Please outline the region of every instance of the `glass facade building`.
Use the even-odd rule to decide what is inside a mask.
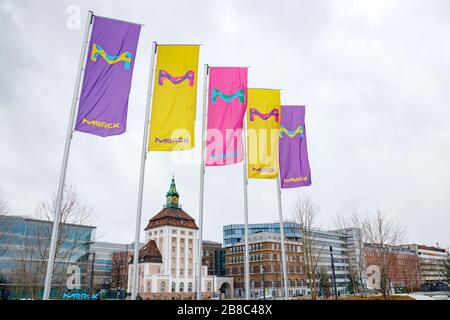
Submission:
[[[0,220],[0,285],[2,289],[21,286],[22,282],[31,280],[37,284],[43,284],[45,276],[47,262],[53,223],[49,221],[41,220],[20,216],[3,216]],[[86,275],[88,265],[87,258],[92,242],[95,237],[95,227],[82,225],[62,224],[60,228],[53,283],[53,288],[60,288],[64,286],[67,278],[66,271],[68,265],[76,264],[79,268],[82,276]],[[23,292],[25,297],[29,293]],[[36,294],[40,294],[38,289]]]
[[[96,290],[102,289],[104,290],[111,289],[111,285],[113,264],[112,258],[114,252],[125,252],[134,250],[134,243],[128,244],[122,244],[116,243],[95,241],[91,246],[90,255],[90,259],[91,265],[90,269],[92,277],[93,287]],[[144,244],[140,242],[139,247],[141,248]]]
[[[244,234],[244,224],[232,224],[223,226],[223,233],[224,247],[228,247],[233,245],[240,241]],[[249,234],[253,234],[257,232],[263,232],[280,233],[280,227],[279,223],[263,223],[261,224],[249,224]],[[291,222],[284,222],[284,228],[285,236],[292,239],[299,239],[301,234],[301,230],[299,224]]]

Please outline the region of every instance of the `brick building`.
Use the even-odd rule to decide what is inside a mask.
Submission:
[[[279,297],[283,295],[283,283],[281,253],[281,239],[278,233],[262,232],[253,234],[249,236],[250,284],[250,297],[257,298],[263,296],[265,290],[266,296],[271,295],[274,297]],[[290,296],[296,293],[306,294],[307,290],[305,275],[303,272],[303,263],[301,245],[299,242],[287,240],[286,245],[289,291]],[[244,241],[242,240],[225,249],[225,263],[226,275],[234,278],[235,296],[241,297],[245,296],[244,273],[244,254],[245,250]]]
[[[387,246],[383,249],[378,245],[368,244],[366,243],[364,247],[364,253],[368,276],[367,283],[367,288],[376,290],[380,289],[381,283],[381,274],[383,269],[382,265],[384,264],[388,271],[388,284],[391,289],[397,292],[410,292],[418,289],[422,281],[420,271],[420,264],[419,259],[415,252],[407,248],[401,247],[393,247]]]

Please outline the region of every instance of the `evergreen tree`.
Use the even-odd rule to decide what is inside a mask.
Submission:
[[[320,295],[324,296],[327,300],[331,295],[331,283],[330,278],[326,273],[323,268],[322,268],[319,274],[319,281]]]

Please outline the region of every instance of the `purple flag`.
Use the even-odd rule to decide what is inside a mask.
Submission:
[[[308,157],[306,136],[305,119],[305,106],[281,106],[280,138],[279,141],[279,152],[280,174],[281,188],[293,188],[307,186],[311,185],[311,175]]]
[[[126,126],[129,94],[141,25],[130,23],[102,17],[94,16],[92,31],[81,93],[78,113],[75,130],[104,137],[108,136],[119,135],[125,132]]]

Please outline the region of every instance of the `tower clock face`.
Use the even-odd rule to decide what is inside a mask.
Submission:
[[[178,204],[178,197],[174,196],[172,198],[172,203],[177,204]]]

